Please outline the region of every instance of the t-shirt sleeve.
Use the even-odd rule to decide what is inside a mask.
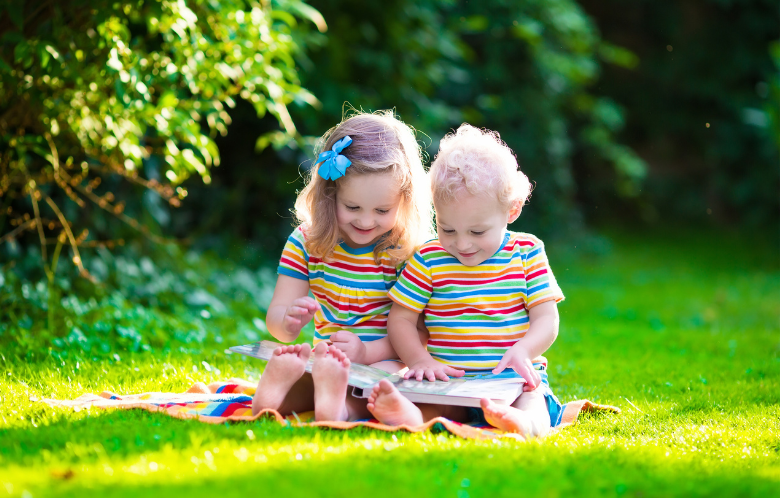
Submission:
[[[417,251],[406,265],[393,288],[389,291],[388,296],[392,301],[406,308],[421,314],[430,299],[432,292],[432,287],[431,270],[421,254]]]
[[[530,249],[523,260],[524,268],[526,279],[526,308],[531,308],[542,303],[553,300],[558,303],[563,300],[564,296],[560,288],[550,267],[543,243],[537,239],[536,242]]]
[[[309,256],[305,248],[305,240],[301,227],[297,227],[289,237],[284,247],[277,271],[278,275],[284,275],[303,280],[309,280],[308,269]]]

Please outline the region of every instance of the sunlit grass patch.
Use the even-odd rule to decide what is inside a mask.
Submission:
[[[723,247],[690,236],[670,249],[669,243],[650,236],[617,239],[609,253],[581,254],[549,251],[553,267],[568,299],[560,306],[562,325],[558,341],[548,353],[552,386],[562,402],[585,398],[621,407],[622,414],[583,414],[579,424],[539,441],[466,441],[445,433],[391,434],[367,430],[342,431],[287,427],[270,420],[214,426],[141,411],[52,409],[34,400],[46,397],[62,399],[107,390],[122,394],[150,391],[183,391],[197,381],[208,382],[235,377],[258,379],[262,363],[241,356],[224,354],[225,343],[205,342],[188,353],[175,349],[151,352],[116,350],[116,355],[91,356],[84,353],[38,355],[34,361],[5,356],[0,383],[0,496],[73,496],[87,493],[114,496],[183,494],[208,497],[218,493],[289,496],[365,494],[376,498],[401,494],[465,497],[537,493],[543,496],[773,496],[780,487],[780,327],[776,303],[780,302],[780,270],[759,246]],[[217,336],[232,337],[227,320],[207,322]],[[747,255],[731,266],[718,264],[723,253]]]

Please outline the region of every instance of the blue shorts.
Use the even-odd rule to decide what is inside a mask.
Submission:
[[[544,396],[550,418],[550,423],[551,427],[555,427],[561,423],[563,411],[563,407],[551,389],[549,383],[548,375],[545,364],[541,363],[534,363],[533,366],[539,373],[541,377],[541,382],[535,391],[541,392]],[[486,421],[482,408],[467,407],[468,424],[473,425],[491,425]],[[498,376],[520,376],[512,370],[508,368]]]

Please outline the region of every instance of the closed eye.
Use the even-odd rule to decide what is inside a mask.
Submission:
[[[442,229],[441,231],[446,234],[452,234],[456,232],[453,230]]]
[[[386,214],[390,211],[386,209],[376,209],[377,213],[382,214]]]
[[[355,211],[359,209],[359,206],[345,206],[346,208],[347,209],[351,211]]]
[[[478,231],[472,231],[472,234],[476,236],[480,236],[484,234],[487,231],[482,231],[476,232]]]

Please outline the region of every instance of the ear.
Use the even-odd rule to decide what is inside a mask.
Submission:
[[[513,223],[519,216],[522,210],[523,203],[519,201],[515,201],[511,206],[507,216],[507,224]]]

